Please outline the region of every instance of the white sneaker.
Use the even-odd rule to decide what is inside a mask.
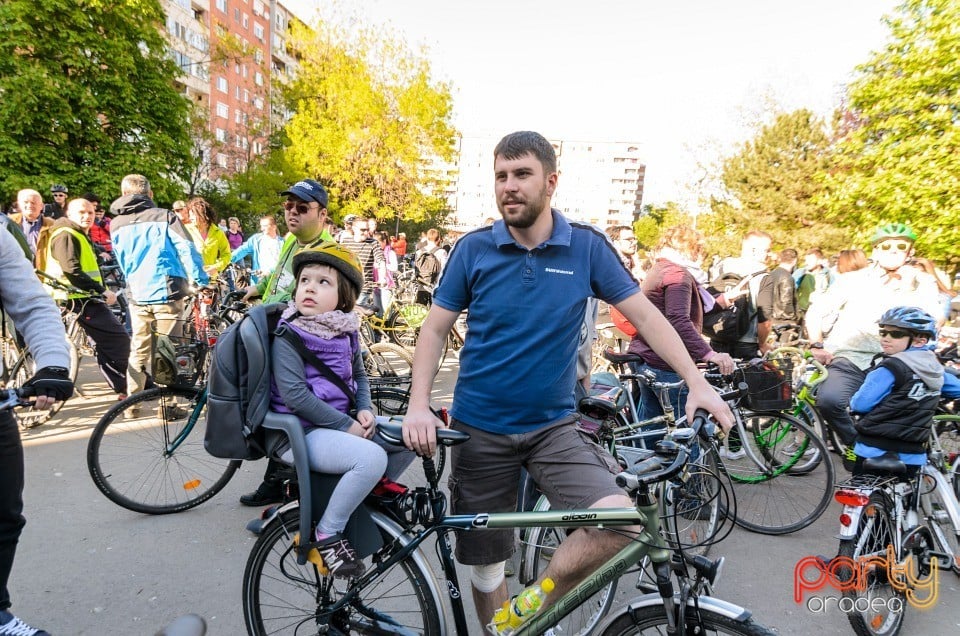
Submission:
[[[139,405],[135,405],[127,408],[123,410],[123,418],[128,420],[137,419],[141,416],[141,409]]]
[[[736,451],[731,451],[725,445],[719,449],[719,455],[722,459],[733,460],[743,459],[746,455],[746,451],[742,448]]]

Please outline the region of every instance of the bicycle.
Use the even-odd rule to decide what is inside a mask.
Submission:
[[[728,390],[736,383],[744,382],[748,389],[741,399],[729,402],[736,424],[727,438],[727,447],[722,454],[722,468],[730,478],[737,503],[736,524],[756,533],[776,535],[792,533],[808,526],[818,519],[828,506],[833,488],[835,470],[824,442],[805,422],[785,412],[793,405],[791,367],[783,360],[777,362],[741,363],[733,375],[728,377],[708,373],[704,376],[719,389]]]
[[[658,592],[645,594],[609,619],[599,633],[610,636],[632,634],[648,627],[675,626],[680,634],[721,628],[730,634],[773,634],[771,630],[753,621],[750,612],[707,595],[723,561],[687,556],[668,546],[660,533],[659,503],[650,486],[680,474],[689,459],[689,445],[703,427],[709,435],[713,425],[701,412],[691,428],[674,431],[658,447],[658,452],[617,475],[617,479],[636,502],[636,507],[563,511],[446,515],[446,497],[439,487],[440,474],[432,457],[422,458],[427,485],[408,492],[397,507],[383,505],[372,511],[361,508],[359,520],[369,514],[368,527],[374,529],[379,545],[352,543],[367,560],[366,573],[349,581],[328,576],[318,554],[302,539],[312,533],[312,495],[303,487],[311,482],[302,430],[295,418],[270,413],[264,425],[287,435],[294,452],[300,499],[276,510],[252,550],[244,572],[243,603],[247,634],[344,634],[348,633],[447,634],[440,588],[422,554],[421,545],[434,534],[454,621],[454,633],[463,636],[469,632],[449,537],[451,530],[468,531],[478,528],[593,527],[614,531],[617,526],[642,526],[642,530],[616,554],[549,607],[532,616],[514,634],[544,634],[582,602],[649,556],[661,584]],[[448,447],[468,441],[468,434],[442,428],[438,432],[438,447]],[[400,424],[380,421],[377,433],[394,444],[403,444]],[[671,579],[676,578],[679,585],[676,593]]]
[[[668,392],[684,386],[685,382],[669,383],[658,382],[651,372],[641,374],[621,373],[607,392],[582,398],[578,405],[584,424],[589,421],[599,443],[624,466],[641,456],[667,432],[686,425],[686,417],[675,418]],[[710,439],[703,438],[698,445],[696,459],[688,464],[677,478],[661,483],[658,489],[664,534],[671,545],[689,554],[705,556],[713,544],[722,540],[729,532],[721,534],[720,526],[725,518],[735,516],[737,506],[730,496],[730,490],[720,483],[721,475],[715,446]],[[563,537],[562,530],[555,528],[533,528],[521,532],[520,582],[527,586],[539,577]],[[579,607],[561,626],[564,633],[589,635],[608,612],[614,600],[617,584],[615,580]],[[646,383],[658,395],[665,414],[641,422],[635,407],[632,386],[634,382]],[[640,573],[637,588],[650,587],[653,578],[645,567]],[[532,511],[548,511],[552,506],[541,494]],[[615,358],[611,352],[610,363],[618,367],[635,354],[618,354]],[[595,379],[609,383],[612,376],[597,375]]]
[[[215,342],[215,333],[210,329],[202,339],[172,340],[171,359],[166,362],[172,383],[138,392],[112,406],[101,418],[94,428],[87,446],[87,468],[96,486],[111,502],[133,511],[148,514],[171,514],[192,508],[210,499],[226,486],[240,465],[240,461],[219,459],[209,455],[204,448],[207,396],[205,378],[208,348]],[[242,303],[226,302],[203,324],[231,324],[231,313],[242,311]]]
[[[843,507],[840,517],[840,541],[837,559],[820,567],[836,576],[845,597],[851,600],[853,610],[846,614],[855,632],[861,635],[885,635],[899,633],[909,592],[913,603],[924,608],[936,600],[936,593],[928,588],[926,597],[918,596],[925,580],[935,585],[939,570],[951,570],[960,577],[960,550],[957,545],[960,534],[960,507],[949,484],[940,471],[928,461],[914,477],[907,477],[908,469],[897,457],[886,455],[863,460],[863,472],[838,485],[835,498]]]

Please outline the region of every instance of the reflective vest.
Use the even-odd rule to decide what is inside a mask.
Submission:
[[[46,273],[55,278],[65,285],[72,286],[71,282],[65,276],[60,264],[52,253],[52,245],[57,236],[65,232],[73,235],[79,247],[80,265],[82,272],[102,286],[103,281],[94,249],[86,235],[70,227],[59,227],[52,232],[47,246]],[[47,287],[55,300],[63,300],[89,297],[91,292],[77,293],[70,293],[57,289]]]

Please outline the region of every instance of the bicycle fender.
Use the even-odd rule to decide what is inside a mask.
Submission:
[[[852,539],[856,537],[859,525],[859,521],[865,507],[861,506],[843,505],[842,515],[848,515],[850,519],[849,525],[840,524],[840,530],[837,538],[843,540]]]
[[[723,616],[739,622],[746,622],[752,615],[751,611],[729,602],[710,596],[703,595],[696,599],[701,609],[706,609]],[[663,605],[663,600],[659,593],[655,592],[637,597],[630,601],[628,605],[616,613],[608,617],[603,625],[594,633],[603,633],[607,625],[614,622],[618,617],[624,614],[633,614],[638,610],[646,607]],[[694,599],[690,598],[687,602],[687,607],[694,608]],[[673,601],[679,605],[680,599],[679,594],[675,594]]]

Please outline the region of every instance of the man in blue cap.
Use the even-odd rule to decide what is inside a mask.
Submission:
[[[279,194],[287,196],[284,206],[285,221],[289,232],[284,241],[277,265],[271,274],[261,279],[257,285],[247,287],[245,299],[260,297],[264,303],[284,302],[290,300],[296,282],[293,272],[293,256],[301,250],[314,247],[325,241],[333,241],[332,236],[323,229],[329,213],[327,209],[328,197],[326,190],[319,182],[311,179],[303,179]],[[263,506],[282,500],[282,483],[275,477],[280,465],[270,459],[263,481],[256,491],[240,496],[240,503],[249,506]]]

